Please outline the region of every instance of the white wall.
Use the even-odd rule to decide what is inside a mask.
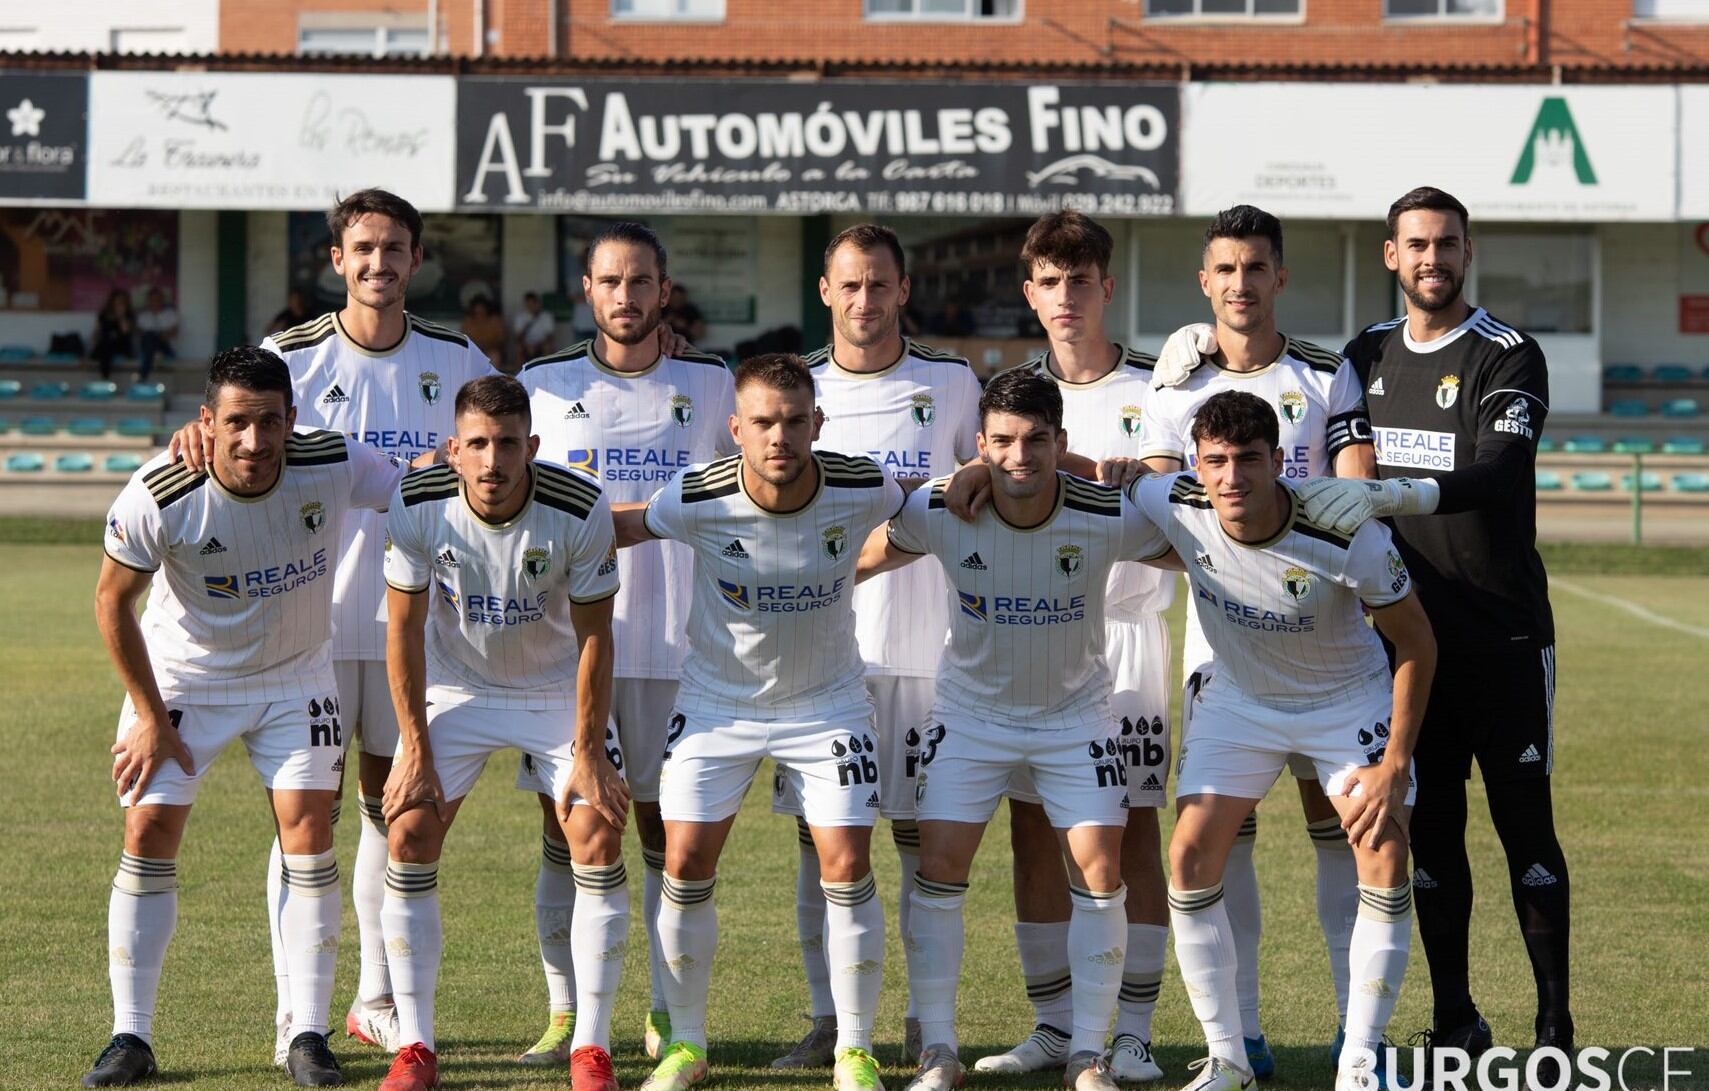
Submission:
[[[45,4],[35,0],[0,0],[0,51],[48,51],[162,53],[212,53],[218,50],[219,0],[80,0]]]
[[[247,214],[247,295],[244,334],[251,342],[258,343],[265,334],[274,316],[285,307],[288,291],[288,213],[272,211],[252,211]]]
[[[1701,367],[1709,364],[1709,335],[1679,334],[1678,299],[1682,289],[1681,253],[1698,224],[1607,224],[1600,229],[1602,261],[1602,305],[1600,323],[1602,360],[1613,363],[1683,363]],[[1685,290],[1709,294],[1709,285],[1692,285]]]

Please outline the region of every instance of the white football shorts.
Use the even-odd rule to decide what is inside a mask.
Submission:
[[[995,724],[959,711],[936,708],[925,729],[916,782],[917,821],[988,822],[1017,774],[1024,773],[1036,791],[1052,826],[1061,829],[1090,825],[1126,826],[1129,804],[1126,763],[1114,736],[1115,728],[1105,731],[1097,724],[1068,727],[1042,727]]]
[[[523,768],[540,791],[560,799],[567,787],[574,761],[574,709],[532,710],[497,708],[474,704],[471,700],[435,700],[427,709],[429,739],[435,769],[447,801],[460,799],[473,789],[490,754],[513,747],[523,752]],[[608,720],[604,743],[606,757],[621,775],[624,763],[615,728]],[[571,799],[572,804],[581,804],[579,797]]]
[[[879,747],[877,758],[880,770],[880,816],[890,820],[913,820],[915,811],[915,778],[923,729],[931,710],[936,680],[929,678],[888,675],[867,675],[866,685],[875,710],[875,731]],[[788,777],[776,776],[774,782],[772,809],[774,813],[801,817],[803,813],[800,798]]]
[[[623,770],[633,801],[656,804],[659,797],[659,772],[665,747],[665,737],[678,686],[674,679],[614,678],[611,714],[615,724],[624,766]],[[515,785],[516,789],[554,796],[552,786],[540,778],[535,767],[525,756],[519,763]]]
[[[383,660],[340,660],[333,664],[344,722],[348,728],[345,737],[347,746],[352,735],[360,735],[362,753],[390,758],[397,750],[400,730],[390,692],[386,664]]]

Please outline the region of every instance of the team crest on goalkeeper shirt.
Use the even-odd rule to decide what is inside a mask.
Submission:
[[[550,566],[550,553],[548,549],[535,547],[525,550],[523,557],[523,562],[522,566],[524,574],[531,579],[537,579],[546,574]]]
[[[1143,416],[1141,407],[1133,405],[1124,405],[1120,411],[1120,428],[1124,435],[1131,437],[1139,435],[1142,428]]]
[[[687,395],[678,394],[673,396],[670,401],[672,418],[679,427],[687,428],[691,425],[694,415],[693,400]]]
[[[834,525],[823,532],[823,546],[827,556],[833,560],[839,560],[845,555],[848,547],[846,529],[841,525]]]
[[[1292,566],[1284,571],[1282,579],[1284,592],[1296,602],[1303,601],[1311,590],[1311,577],[1304,568],[1297,566]]]
[[[1307,413],[1307,403],[1303,394],[1297,390],[1288,390],[1281,395],[1279,401],[1279,410],[1283,419],[1291,425],[1297,425],[1304,420]]]
[[[1082,570],[1084,555],[1082,547],[1069,543],[1058,548],[1056,554],[1056,567],[1062,576],[1072,578]]]
[[[928,393],[921,393],[913,395],[911,402],[911,416],[916,423],[923,427],[931,425],[935,419],[935,403],[932,395]]]
[[[1460,386],[1460,378],[1455,375],[1446,375],[1440,381],[1435,393],[1435,401],[1441,409],[1449,409],[1456,403]]]
[[[419,377],[419,388],[424,401],[429,405],[436,405],[439,401],[442,393],[439,374],[432,372],[423,372]]]
[[[300,509],[300,520],[310,534],[316,534],[324,527],[326,519],[325,510],[321,502],[316,501],[303,505]]]

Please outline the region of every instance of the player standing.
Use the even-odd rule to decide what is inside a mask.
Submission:
[[[732,381],[722,359],[690,350],[661,351],[659,331],[670,284],[665,247],[654,232],[639,223],[617,222],[588,244],[583,289],[599,333],[563,351],[528,363],[519,376],[531,399],[541,460],[570,466],[595,478],[612,503],[641,502],[685,468],[735,451],[727,423],[735,408]],[[615,659],[612,717],[616,723],[645,866],[642,915],[649,942],[652,1002],[644,1031],[646,1051],[654,1060],[670,1038],[657,924],[665,858],[664,826],[659,816],[659,772],[686,647],[684,637],[693,573],[692,551],[680,543],[656,541],[620,551],[613,632]],[[536,923],[549,994],[549,1023],[543,1035],[519,1060],[549,1065],[567,1059],[575,1021],[575,983],[570,948],[576,889],[552,791],[525,762],[517,786],[542,792],[543,855],[536,888]]]
[[[609,503],[598,486],[567,470],[532,461],[539,439],[530,435],[529,397],[517,380],[495,375],[470,382],[457,393],[448,465],[421,470],[402,480],[387,517],[388,667],[403,742],[384,794],[390,851],[382,916],[404,1043],[380,1091],[424,1091],[437,1085],[433,1004],[443,943],[437,887],[439,858],[448,831],[491,752],[512,746],[522,751],[554,794],[580,894],[574,937],[581,1018],[569,1057],[573,1091],[617,1091],[609,1053],[609,1030],[628,930],[629,898],[620,846],[628,799],[620,776],[621,754],[607,725],[611,698],[611,617],[618,581]]]
[[[299,1086],[331,1086],[343,1081],[325,1039],[342,911],[330,820],[342,768],[343,717],[329,654],[336,530],[351,508],[383,509],[403,472],[393,460],[333,432],[293,433],[292,377],[276,355],[254,347],[222,351],[212,360],[199,425],[213,446],[207,469],[200,472],[160,454],[136,472],[109,512],[97,602],[99,627],[128,695],[119,719],[113,774],[125,812],[124,849],[110,899],[108,948],[115,1009],[114,1036],[82,1083],[87,1087],[125,1085],[156,1074],[151,1029],[161,968],[177,917],[176,857],[201,778],[225,745],[241,736],[270,796],[283,854],[279,952],[291,973],[285,1066]],[[151,593],[139,622],[135,606],[146,591]]]
[[[999,800],[1017,774],[1026,773],[1066,851],[1072,907],[1067,937],[1071,1006],[1064,1087],[1113,1091],[1116,1085],[1102,1053],[1123,983],[1126,931],[1122,841],[1133,791],[1104,655],[1106,591],[1118,562],[1168,555],[1161,533],[1117,491],[1057,471],[1057,461],[1066,444],[1059,382],[1026,367],[993,378],[980,399],[979,455],[991,473],[991,501],[970,526],[949,513],[946,478],[915,494],[889,527],[863,550],[862,576],[934,554],[950,576],[955,605],[932,712],[924,734],[918,781],[922,863],[914,886],[916,954],[913,967],[925,1048],[910,1091],[947,1091],[963,1083],[955,1024],[955,1000],[964,943],[963,910],[973,855]]]
[[[928,348],[901,335],[900,319],[910,291],[903,250],[893,231],[876,224],[861,224],[840,232],[828,243],[819,291],[832,317],[832,344],[806,358],[815,381],[817,404],[826,417],[818,442],[828,450],[865,453],[892,472],[907,490],[974,457],[979,385],[965,359]],[[854,591],[856,631],[874,709],[882,785],[880,815],[889,820],[902,871],[897,921],[907,960],[915,958],[910,933],[912,879],[919,863],[913,773],[920,751],[920,731],[931,708],[933,685],[948,626],[946,588],[940,566],[934,561],[866,582]],[[810,990],[812,1028],[790,1052],[772,1063],[778,1069],[832,1064],[837,1035],[825,949],[826,901],[819,882],[818,856],[798,797],[780,780],[773,811],[796,816],[800,854],[796,895],[798,934]],[[910,991],[904,1030],[905,1060],[915,1062],[920,1050],[918,1014]]]
[[[665,984],[673,1039],[642,1091],[680,1091],[707,1076],[706,1013],[718,924],[713,899],[717,862],[742,799],[763,758],[770,757],[800,796],[815,844],[827,903],[826,949],[838,1026],[835,1085],[841,1091],[881,1089],[870,1041],[882,981],[884,921],[870,865],[871,829],[882,804],[877,740],[856,639],[852,592],[855,561],[867,534],[901,508],[903,489],[872,459],[812,451],[821,418],[814,405],[812,377],[798,356],[766,355],[743,362],[735,377],[737,411],[728,424],[742,454],[686,470],[657,492],[646,506],[615,510],[619,546],[659,537],[686,542],[696,557],[688,652],[668,732],[659,803],[666,828],[666,869],[659,933],[668,972]]]
[[[1250,1085],[1253,1075],[1241,1038],[1236,959],[1222,885],[1224,865],[1242,824],[1294,753],[1310,759],[1354,846],[1360,902],[1349,948],[1355,987],[1346,1014],[1347,1043],[1338,1062],[1337,1091],[1353,1091],[1378,1085],[1372,1069],[1403,980],[1410,942],[1411,896],[1406,874],[1406,808],[1414,795],[1409,766],[1429,690],[1437,647],[1406,567],[1381,523],[1362,526],[1349,536],[1310,519],[1285,479],[1277,416],[1263,399],[1245,391],[1222,391],[1200,405],[1191,429],[1198,473],[1145,478],[1131,489],[1141,509],[1161,526],[1187,566],[1195,610],[1218,663],[1213,677],[1194,694],[1191,730],[1182,745],[1177,787],[1178,816],[1171,842],[1170,906],[1178,961],[1193,1008],[1205,1030],[1210,1055],[1187,1091],[1230,1091]],[[1378,632],[1395,648],[1393,678]],[[1364,623],[1368,608],[1378,631]]]
[[[1351,365],[1338,354],[1278,332],[1274,307],[1287,282],[1281,222],[1260,209],[1242,204],[1220,212],[1207,227],[1199,282],[1215,316],[1215,326],[1190,326],[1167,341],[1158,364],[1158,384],[1145,422],[1142,455],[1152,470],[1167,473],[1190,468],[1191,428],[1199,408],[1217,391],[1246,390],[1268,402],[1278,415],[1284,478],[1295,483],[1332,473],[1341,478],[1374,478],[1374,454],[1359,381]],[[1340,1020],[1330,1058],[1338,1060],[1348,1004],[1348,947],[1358,908],[1357,869],[1334,806],[1322,793],[1313,764],[1300,754],[1289,758],[1317,861],[1316,904],[1327,947]],[[1237,836],[1223,875],[1224,894],[1238,956],[1243,1047],[1258,1079],[1273,1075],[1276,1061],[1260,1026],[1258,956],[1262,914],[1253,856],[1257,827],[1255,810]],[[1188,611],[1184,660],[1184,719],[1194,710],[1193,695],[1208,682],[1216,666],[1196,612]],[[1202,357],[1194,350],[1199,343],[1212,345]]]

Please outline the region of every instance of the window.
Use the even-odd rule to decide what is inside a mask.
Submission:
[[[611,13],[614,18],[644,20],[655,19],[723,20],[725,14],[725,0],[611,0]]]
[[[1022,13],[1022,0],[864,0],[864,13],[867,19],[878,21],[972,21],[981,20],[1004,21],[1018,21]]]
[[[1709,22],[1709,0],[1633,0],[1633,14],[1635,18],[1689,22]]]
[[[1304,0],[1146,0],[1146,17],[1152,18],[1300,18],[1303,14]]]
[[[329,26],[325,27],[302,27],[299,32],[298,53],[303,54],[334,54],[384,56],[423,56],[431,53],[429,35],[425,27],[367,26]]]
[[[1474,301],[1507,323],[1532,334],[1585,334],[1594,332],[1593,287],[1597,258],[1593,236],[1581,233],[1517,233],[1473,235],[1476,278]]]
[[[1433,19],[1456,20],[1500,19],[1503,15],[1503,0],[1384,0],[1383,15],[1385,19]]]

